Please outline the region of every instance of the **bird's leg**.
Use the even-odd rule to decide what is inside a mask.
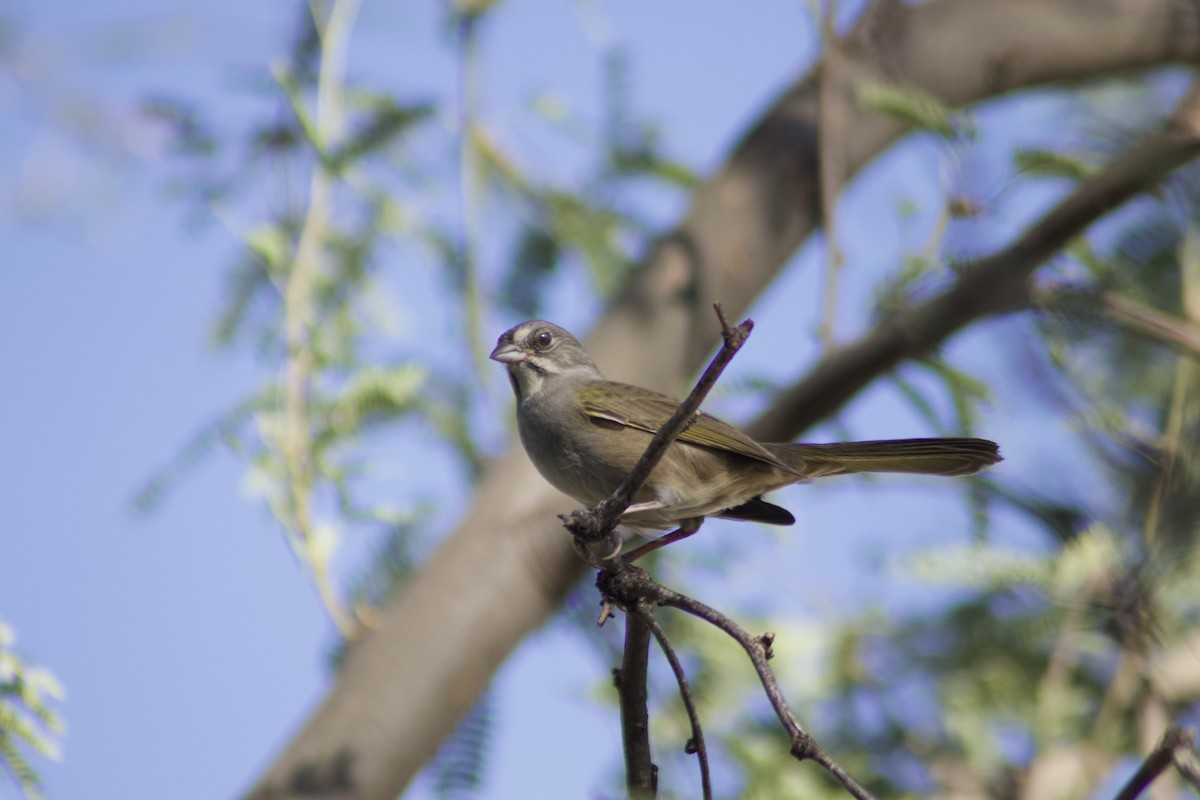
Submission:
[[[624,555],[623,560],[627,563],[631,563],[646,555],[672,543],[689,537],[699,530],[705,518],[701,517],[692,519],[682,520],[679,527],[675,530],[659,538],[646,543]]]

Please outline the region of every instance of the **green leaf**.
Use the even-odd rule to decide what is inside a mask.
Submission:
[[[328,434],[335,438],[344,437],[358,432],[367,424],[389,420],[418,407],[422,389],[427,385],[428,371],[422,364],[410,363],[398,366],[378,368],[370,367],[359,371],[339,397],[334,401],[328,412],[329,428]]]
[[[365,120],[343,145],[328,156],[327,165],[335,172],[339,172],[395,140],[432,116],[436,109],[431,103],[404,105],[387,96],[374,96],[369,101],[369,109]]]
[[[40,778],[25,752],[25,748],[52,760],[61,760],[61,745],[59,739],[65,727],[57,714],[45,704],[46,699],[60,699],[64,694],[61,685],[49,670],[42,667],[27,665],[13,649],[15,638],[11,627],[0,620],[0,768],[14,778],[22,791],[29,798],[40,797]]]
[[[871,80],[863,80],[858,84],[857,98],[862,106],[894,117],[909,125],[930,131],[946,139],[960,138],[959,126],[955,125],[955,112],[935,96],[918,88]]]
[[[326,143],[322,142],[315,124],[305,104],[304,88],[301,82],[281,63],[276,63],[271,65],[271,71],[278,84],[283,90],[299,126],[307,141],[322,161],[327,161]]]
[[[1097,169],[1077,158],[1064,153],[1042,149],[1025,149],[1016,151],[1014,158],[1015,169],[1019,172],[1041,177],[1064,178],[1074,180],[1082,180],[1095,174]]]
[[[245,245],[267,265],[269,271],[277,274],[282,272],[285,265],[290,261],[292,245],[292,236],[280,226],[273,224],[263,224],[249,232],[245,237]]]

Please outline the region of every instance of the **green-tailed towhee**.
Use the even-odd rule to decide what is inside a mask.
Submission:
[[[822,444],[760,443],[716,418],[702,414],[675,440],[620,520],[632,528],[659,529],[677,527],[686,534],[697,529],[706,516],[787,525],[796,521],[787,510],[762,500],[763,493],[820,476],[859,472],[894,472],[957,476],[970,475],[1001,460],[996,443],[976,438],[929,438]],[[576,338],[563,328],[541,320],[522,322],[501,335],[490,357],[506,366],[516,396],[518,428],[523,447],[539,472],[556,488],[589,507],[610,496],[643,453],[654,432],[674,413],[678,401],[641,387],[606,380]]]

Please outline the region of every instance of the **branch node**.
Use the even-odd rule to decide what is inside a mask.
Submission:
[[[772,646],[776,635],[772,632],[765,632],[755,639],[761,647],[763,651],[764,658],[771,660],[774,656]]]

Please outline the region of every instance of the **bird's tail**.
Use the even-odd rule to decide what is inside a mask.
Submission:
[[[863,472],[887,472],[958,476],[970,475],[1002,460],[995,442],[975,438],[921,438],[822,444],[765,444],[773,454],[804,476],[811,477]]]

